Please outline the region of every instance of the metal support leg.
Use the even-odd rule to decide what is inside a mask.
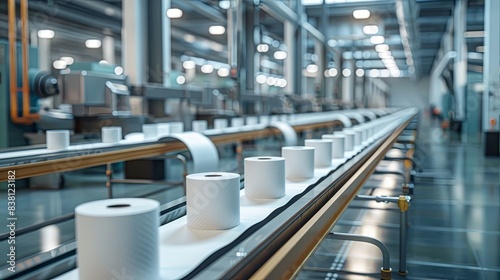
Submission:
[[[391,275],[392,270],[390,266],[390,256],[389,251],[386,245],[379,240],[371,237],[361,235],[353,234],[341,233],[331,232],[328,236],[328,238],[339,240],[357,241],[362,242],[368,243],[377,246],[381,250],[383,259],[383,265],[381,269],[381,279],[392,279],[392,273]]]
[[[399,267],[398,274],[403,275],[407,275],[408,273],[406,266],[407,239],[407,215],[410,204],[412,197],[405,195],[401,195],[398,197],[374,196],[361,195],[357,195],[356,199],[361,200],[366,200],[386,203],[390,202],[397,203],[400,210],[400,225],[399,263]]]
[[[108,190],[108,197],[110,200],[113,196],[112,189],[112,176],[113,172],[112,169],[112,165],[111,163],[107,163],[107,167],[106,174],[107,177],[106,186]]]

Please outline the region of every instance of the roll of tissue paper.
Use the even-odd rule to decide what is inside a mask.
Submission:
[[[103,143],[114,143],[118,142],[123,139],[122,138],[122,128],[118,126],[114,126],[110,127],[102,127],[101,130],[101,138]]]
[[[48,130],[46,133],[46,139],[47,149],[50,150],[54,150],[65,149],[69,147],[70,145],[70,131],[68,130]]]
[[[314,147],[294,146],[289,146],[287,147],[282,147],[282,155],[285,159],[285,175],[287,179],[308,179],[314,176]]]
[[[79,272],[79,279],[100,279],[104,280],[113,279],[121,275],[126,275],[132,279],[159,279],[159,240],[158,236],[159,228],[159,204],[156,200],[137,198],[125,198],[121,199],[112,199],[93,201],[77,206],[75,210],[76,220],[76,236],[78,252],[77,257]]]
[[[206,120],[194,120],[192,123],[192,131],[197,132],[201,132],[207,129],[208,125]]]
[[[345,146],[345,136],[341,135],[333,134],[335,135],[328,134],[327,135],[323,135],[322,138],[332,140],[332,158],[338,159],[339,158],[344,158]]]
[[[312,147],[316,148],[315,149],[314,156],[315,163],[315,167],[327,167],[331,165],[332,161],[332,139],[328,139],[324,138],[326,139],[306,139],[305,142],[305,146]]]
[[[285,195],[285,158],[281,157],[270,157],[264,156],[262,157],[253,157],[245,158],[244,165],[244,169],[245,179],[244,183],[245,187],[245,194],[247,197],[261,199],[274,199],[282,197]]]
[[[232,228],[240,224],[240,175],[235,173],[215,172],[209,173],[201,173],[191,174],[186,177],[187,224],[189,228],[205,230],[219,230]]]

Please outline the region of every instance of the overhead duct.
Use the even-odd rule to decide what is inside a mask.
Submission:
[[[416,19],[418,12],[418,6],[415,0],[396,0],[396,14],[398,21],[401,38],[405,54],[407,60],[413,61],[413,64],[408,64],[408,69],[411,79],[416,80],[420,79],[420,74],[419,59],[414,57],[416,52],[412,50],[420,50],[420,42],[418,34],[418,28],[417,24]]]

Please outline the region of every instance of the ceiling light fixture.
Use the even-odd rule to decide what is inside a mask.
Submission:
[[[183,62],[183,67],[188,70],[190,69],[194,69],[196,66],[195,62],[191,60],[188,60]]]
[[[221,0],[219,3],[219,7],[222,9],[226,10],[230,8],[231,4],[229,0]]]
[[[229,76],[230,71],[228,70],[230,69],[223,67],[225,68],[220,68],[217,72],[217,74],[221,77],[225,77]]]
[[[365,75],[365,71],[362,69],[357,69],[356,72],[356,76],[359,77],[363,77]]]
[[[260,74],[256,76],[256,82],[260,84],[262,84],[266,83],[266,76],[264,74]]]
[[[186,78],[185,77],[181,75],[182,76],[178,76],[176,79],[176,82],[180,85],[184,84],[186,82]]]
[[[345,77],[350,77],[352,73],[350,69],[346,68],[342,70],[342,75]]]
[[[55,31],[47,29],[43,30],[38,30],[37,33],[38,37],[41,38],[46,39],[50,39],[54,38],[55,34]]]
[[[274,58],[278,60],[283,60],[287,57],[287,53],[284,51],[276,51],[274,54]]]
[[[336,77],[338,74],[338,70],[335,68],[330,68],[328,71],[330,77]]]
[[[213,72],[214,68],[212,65],[209,64],[205,64],[201,66],[201,71],[202,73],[209,74]]]
[[[375,46],[375,50],[378,52],[382,52],[389,51],[389,45],[387,44],[380,44]]]
[[[307,64],[306,70],[307,72],[312,73],[316,73],[318,70],[319,69],[317,65],[313,64],[309,64],[308,66]]]
[[[353,17],[356,19],[366,19],[370,17],[370,11],[366,9],[362,9],[360,10],[354,10],[353,13]]]
[[[59,59],[65,61],[67,65],[72,65],[74,62],[74,58],[69,56],[66,56],[62,57]]]
[[[264,43],[257,45],[257,51],[261,53],[267,52],[269,49],[269,45],[268,45]]]
[[[378,35],[370,37],[370,42],[375,45],[379,44],[383,44],[385,40],[384,36]]]
[[[173,19],[181,18],[183,14],[183,11],[177,8],[169,8],[171,9],[167,9],[166,14],[168,18]]]
[[[369,35],[377,34],[379,31],[379,27],[376,25],[367,25],[363,27],[363,33]]]
[[[66,62],[62,60],[55,60],[53,63],[53,67],[58,70],[65,69],[67,66]]]
[[[210,26],[209,29],[209,33],[212,35],[221,35],[225,33],[225,27],[220,25],[216,25],[214,26]]]
[[[89,39],[85,41],[85,46],[88,48],[100,48],[101,46],[101,41],[98,39]]]

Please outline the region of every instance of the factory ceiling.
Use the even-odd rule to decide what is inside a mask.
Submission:
[[[404,15],[408,34],[409,49],[412,53],[412,59],[415,63],[414,70],[421,76],[428,76],[441,46],[444,34],[453,27],[450,25],[456,0],[351,0],[306,0],[302,0],[303,6],[310,24],[324,33],[330,52],[345,53],[344,58],[360,60],[356,67],[365,68],[385,68],[375,50],[374,45],[369,42],[369,36],[362,32],[363,25],[377,24],[379,30],[377,35],[383,35],[401,72],[409,72],[411,65],[401,35],[401,19],[398,19],[397,7],[398,1],[404,3],[406,10]],[[48,0],[44,1],[29,1],[30,29],[34,32],[38,29],[54,29],[57,35],[52,41],[53,60],[65,54],[72,55],[81,60],[98,60],[102,55],[100,50],[84,48],[84,40],[90,38],[102,38],[103,34],[112,34],[116,39],[117,56],[120,57],[122,44],[120,38],[122,16],[120,0],[95,1],[77,0]],[[227,63],[227,35],[214,36],[208,33],[208,26],[213,25],[227,26],[227,10],[222,7],[219,0],[202,0],[196,1],[172,0],[172,7],[181,9],[184,13],[181,18],[171,20],[172,28],[172,56],[179,57],[185,54]],[[258,11],[256,17],[264,35],[280,42],[284,41],[284,24],[263,9]],[[468,0],[467,23],[467,31],[484,31],[484,0]],[[0,37],[7,38],[7,0],[0,3]],[[477,34],[466,38],[469,52],[475,52],[483,47],[483,37]],[[368,9],[371,14],[368,20],[354,20],[352,12],[359,9]],[[306,36],[308,52],[314,47],[313,36]],[[294,0],[284,1],[285,5],[294,6]],[[332,59],[336,56],[332,54],[327,56]],[[414,3],[408,7],[408,3]]]

